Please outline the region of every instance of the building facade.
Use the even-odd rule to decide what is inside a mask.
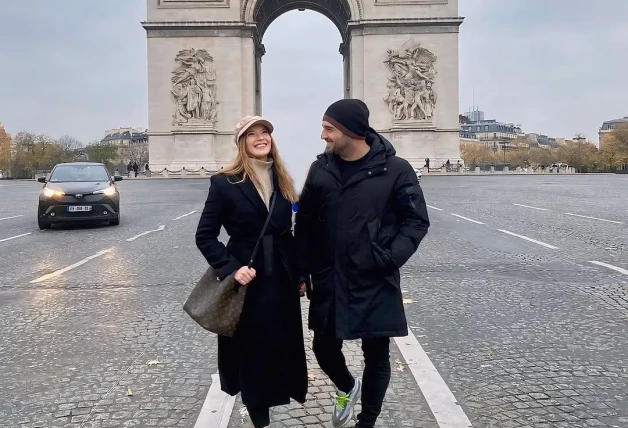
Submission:
[[[477,109],[473,109],[463,114],[469,119],[469,121],[474,123],[476,122],[480,122],[485,120],[485,115],[484,111],[481,111]]]
[[[125,167],[129,162],[133,163],[136,162],[142,169],[148,161],[149,155],[149,137],[146,129],[136,128],[117,128],[105,131],[105,136],[100,143],[111,144],[115,146],[117,155],[114,164],[119,168]]]
[[[599,135],[599,142],[598,146],[599,150],[602,150],[604,145],[605,141],[608,137],[618,125],[623,124],[628,125],[628,117],[624,117],[624,118],[607,121],[605,121],[599,130],[598,137]]]
[[[488,148],[495,151],[506,151],[511,150],[514,146],[513,142],[522,136],[522,131],[520,127],[511,123],[505,123],[494,120],[482,120],[477,122],[461,125],[460,134],[460,138],[465,140],[465,142],[471,142],[475,141],[482,144]]]
[[[546,135],[535,133],[527,133],[526,138],[534,145],[538,145],[539,148],[553,149],[558,147],[558,143],[556,138],[550,137]]]

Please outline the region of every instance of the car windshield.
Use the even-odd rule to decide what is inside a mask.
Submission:
[[[93,182],[108,181],[109,177],[106,169],[101,165],[59,165],[54,170],[49,179],[50,182]]]

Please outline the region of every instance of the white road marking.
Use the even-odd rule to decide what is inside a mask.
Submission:
[[[516,204],[516,203],[512,205],[528,208],[543,211],[551,211],[548,209],[531,206],[519,204]]]
[[[617,221],[609,220],[593,217],[581,215],[570,213],[565,213],[566,215],[584,218],[602,221],[605,222],[613,223],[618,224],[624,224],[623,222]]]
[[[66,272],[82,265],[93,259],[97,258],[107,253],[111,252],[114,248],[108,248],[110,249],[103,250],[84,259],[78,262],[49,274],[44,275],[34,280],[30,281],[31,284],[39,283],[58,276]]]
[[[221,391],[220,379],[218,374],[213,374],[211,385],[197,420],[193,428],[227,428],[235,402],[235,398]]]
[[[455,397],[442,378],[411,330],[410,329],[407,337],[396,337],[395,341],[428,404],[440,428],[467,428],[472,426],[470,421],[458,403]]]
[[[427,207],[434,209],[438,211],[442,211],[444,210],[430,205],[427,205]]]
[[[3,218],[0,218],[0,221],[5,220],[17,218],[24,216],[22,215],[16,215],[14,216],[7,217]]]
[[[469,221],[474,223],[483,225],[484,223],[459,215],[453,213],[449,213],[453,216]]]
[[[22,237],[27,236],[32,234],[30,233],[26,233],[22,234],[14,236],[8,238],[0,239],[0,242],[3,242],[11,240]]]
[[[517,234],[506,230],[498,229],[500,232],[513,236],[520,238],[551,249],[559,249],[559,248],[549,244],[530,238],[526,236]]]
[[[165,229],[165,225],[160,225],[157,229],[143,232],[137,235],[126,240],[127,242],[131,242],[141,237],[154,232],[162,231]]]
[[[179,220],[183,218],[191,215],[197,212],[195,209],[194,211],[192,211],[188,213],[175,218],[172,220]]]
[[[628,275],[628,270],[609,264],[603,262],[595,261],[590,261],[590,263],[608,268],[609,269],[616,271],[625,275]]]

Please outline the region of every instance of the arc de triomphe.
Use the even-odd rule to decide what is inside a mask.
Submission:
[[[147,0],[147,21],[141,24],[147,31],[150,163],[152,171],[204,168],[209,171],[216,171],[229,162],[235,153],[232,132],[235,125],[244,114],[261,114],[262,96],[261,80],[264,33],[272,22],[285,12],[296,9],[310,9],[324,14],[336,25],[342,36],[340,50],[344,63],[344,97],[364,99],[371,111],[371,126],[393,141],[399,155],[420,168],[427,156],[436,164],[447,159],[459,160],[458,89],[458,37],[463,18],[458,16],[458,0]]]

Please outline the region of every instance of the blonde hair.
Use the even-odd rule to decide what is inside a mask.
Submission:
[[[245,140],[247,135],[242,135],[237,144],[238,148],[238,152],[236,157],[232,164],[218,172],[229,177],[242,176],[242,178],[236,181],[229,181],[235,184],[244,182],[249,178],[258,189],[262,186],[253,168],[251,158],[248,152]],[[277,145],[271,134],[271,150],[268,157],[273,160],[273,164],[279,186],[279,190],[284,198],[292,203],[298,202],[298,197],[293,180],[285,167],[284,163],[278,151]]]

